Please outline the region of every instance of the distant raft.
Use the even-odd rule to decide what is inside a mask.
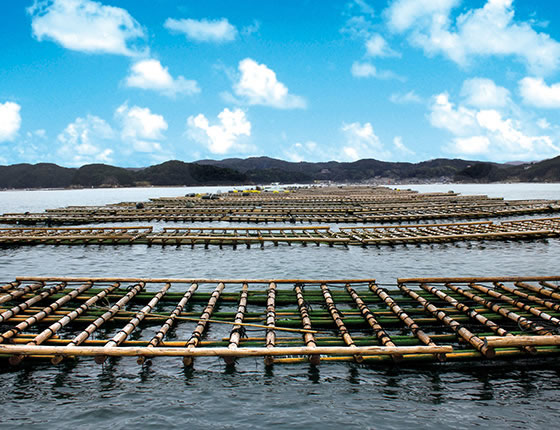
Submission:
[[[408,244],[428,244],[463,241],[531,240],[560,237],[560,216],[552,218],[534,218],[496,223],[491,221],[454,223],[378,226],[365,226],[345,227],[335,230],[328,226],[290,227],[166,227],[155,232],[152,226],[94,227],[32,227],[0,228],[0,246],[45,245],[129,245],[138,244],[167,246],[202,245],[207,248],[211,245],[220,247],[257,246],[288,244],[315,245],[372,246]]]
[[[543,357],[560,355],[560,276],[542,277],[400,278],[393,288],[387,289],[372,279],[309,280],[303,279],[218,280],[200,279],[25,277],[0,285],[0,355],[14,365],[31,359],[48,360],[54,363],[85,356],[94,357],[97,363],[103,363],[109,357],[135,357],[140,364],[149,358],[165,356],[181,357],[185,366],[192,366],[196,357],[217,357],[232,365],[242,357],[262,357],[267,365],[298,362],[354,361],[360,363],[398,363],[476,361],[520,358],[538,360]]]
[[[292,190],[288,193],[229,193],[183,197],[153,199],[148,202],[127,202],[102,206],[74,206],[47,210],[41,213],[11,213],[0,215],[0,224],[35,225],[82,225],[99,223],[144,222],[156,221],[186,223],[203,222],[221,222],[265,224],[270,223],[350,223],[361,224],[415,222],[427,220],[463,220],[541,214],[552,214],[560,212],[560,202],[550,200],[518,200],[506,201],[500,198],[490,198],[486,196],[464,196],[453,193],[419,193],[409,190],[396,190],[380,187],[318,187]]]

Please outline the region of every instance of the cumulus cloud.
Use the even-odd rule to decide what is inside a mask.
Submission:
[[[357,61],[352,64],[351,73],[354,77],[361,78],[393,79],[403,80],[405,79],[391,71],[387,70],[379,70],[372,64],[368,62],[359,62]]]
[[[148,59],[139,61],[132,65],[130,72],[125,81],[125,86],[157,91],[166,96],[173,97],[179,94],[191,95],[200,92],[197,82],[193,80],[188,80],[181,76],[173,78],[168,71],[168,67],[163,67],[159,61],[154,59]]]
[[[124,9],[106,5],[90,0],[36,0],[32,6],[27,9],[32,21],[32,31],[35,38],[40,41],[47,39],[53,40],[68,49],[90,53],[107,53],[131,56],[138,54],[138,50],[129,43],[144,37],[144,31],[138,22]]]
[[[469,10],[458,16],[455,22],[450,15],[452,9],[459,5],[459,0],[396,0],[386,11],[389,27],[394,31],[409,34],[410,41],[423,49],[428,55],[443,54],[460,65],[467,66],[473,56],[512,56],[524,62],[529,69],[537,74],[548,73],[557,69],[560,64],[560,44],[547,34],[535,31],[529,22],[517,22],[514,18],[513,0],[488,0],[482,8]]]
[[[473,78],[464,81],[461,91],[461,95],[464,99],[466,104],[472,106],[481,108],[500,107],[506,107],[510,102],[510,92],[506,88],[496,85],[492,80],[484,78]]]
[[[136,106],[129,107],[126,103],[118,107],[115,113],[115,117],[121,124],[121,138],[126,144],[131,145],[134,150],[141,152],[154,152],[161,151],[162,149],[159,141],[165,138],[163,133],[169,126],[162,115],[152,113],[149,108],[143,108]]]
[[[3,103],[0,103],[0,142],[7,141],[12,141],[16,137],[21,125],[21,121],[20,110],[21,108],[19,104],[12,102],[7,102]]]
[[[401,154],[403,156],[408,156],[415,155],[414,151],[410,150],[403,142],[403,140],[401,136],[395,136],[393,140],[393,144],[397,152]]]
[[[57,140],[61,145],[58,151],[59,155],[65,159],[70,165],[79,165],[97,162],[108,163],[112,161],[113,150],[109,146],[111,141],[114,137],[115,133],[110,125],[102,119],[93,115],[88,115],[84,118],[79,117],[65,128],[63,132],[58,135]]]
[[[451,141],[445,148],[448,152],[463,156],[470,156],[474,155],[483,156],[489,159],[499,161],[518,160],[533,160],[557,155],[560,151],[560,146],[554,143],[553,137],[546,135],[535,135],[533,131],[535,127],[517,118],[507,118],[499,111],[495,109],[475,109],[451,103],[447,92],[435,96],[430,107],[429,120],[433,126],[449,131],[453,137]]]
[[[236,37],[238,33],[237,29],[225,18],[217,20],[210,20],[204,19],[200,20],[188,19],[183,19],[179,20],[168,18],[165,22],[164,27],[170,30],[182,33],[189,39],[199,42],[215,42],[220,43],[233,41]]]
[[[239,97],[243,101],[250,105],[261,105],[273,107],[281,109],[306,108],[307,104],[303,97],[296,95],[290,94],[287,87],[277,79],[275,72],[264,64],[260,64],[250,58],[246,58],[240,62],[238,67],[240,74],[239,80],[235,83],[233,88],[235,95]]]
[[[375,133],[372,125],[368,122],[362,124],[358,122],[352,123],[343,123],[341,130],[345,137],[345,142],[342,148],[341,159],[352,161],[365,158],[387,159],[391,156],[389,152],[385,150],[379,138]]]
[[[549,108],[553,109],[560,108],[560,83],[558,83],[548,86],[542,78],[538,78],[526,77],[519,82],[519,87],[520,93],[525,103],[540,108]]]
[[[251,134],[251,124],[243,110],[239,109],[230,110],[226,107],[218,116],[218,124],[211,125],[208,119],[202,114],[195,116],[189,116],[187,120],[187,133],[190,138],[203,145],[213,154],[224,154],[235,151],[240,152],[246,152],[250,147],[243,141],[243,137],[249,137]]]

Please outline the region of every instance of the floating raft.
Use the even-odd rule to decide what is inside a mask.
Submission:
[[[0,223],[26,225],[81,225],[97,223],[140,222],[158,221],[191,223],[200,222],[277,223],[352,223],[361,224],[410,222],[437,219],[474,219],[515,216],[560,212],[560,202],[544,200],[511,201],[483,196],[462,196],[455,193],[418,193],[408,190],[403,191],[377,187],[323,187],[296,190],[288,193],[227,193],[214,196],[214,200],[204,198],[209,196],[166,198],[153,199],[148,202],[115,204],[95,207],[75,206],[48,210],[42,213],[13,213],[0,216]]]
[[[328,226],[290,227],[216,228],[212,227],[180,228],[165,227],[160,231],[153,231],[153,227],[147,226],[117,227],[34,227],[0,228],[0,245],[7,246],[32,245],[42,244],[49,245],[130,245],[134,244],[155,245],[191,245],[204,245],[233,246],[231,247],[257,245],[264,247],[266,243],[275,245],[284,244],[319,244],[354,246],[410,244],[482,240],[531,240],[560,236],[560,217],[553,218],[535,218],[497,223],[491,221],[459,223],[348,227],[335,231]]]
[[[334,280],[242,280],[107,278],[19,277],[14,281],[0,285],[0,354],[14,366],[27,359],[48,359],[55,364],[67,359],[88,355],[101,364],[109,357],[135,357],[140,364],[147,358],[166,356],[181,357],[185,365],[192,366],[196,357],[221,357],[228,365],[243,357],[262,357],[267,363],[347,361],[381,363],[426,361],[431,362],[533,358],[560,355],[560,336],[556,335],[560,322],[560,276],[540,277],[402,278],[392,290],[383,288],[373,279]]]

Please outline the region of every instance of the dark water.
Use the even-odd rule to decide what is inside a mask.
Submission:
[[[438,364],[419,368],[403,367],[372,367],[347,363],[325,363],[316,368],[307,364],[277,365],[271,370],[265,369],[261,359],[241,359],[235,368],[226,367],[220,359],[197,359],[194,370],[185,369],[178,358],[158,358],[150,365],[138,366],[133,358],[121,358],[99,366],[89,359],[59,365],[33,364],[0,370],[0,428],[162,428],[337,428],[468,428],[477,427],[535,429],[555,425],[560,417],[560,367],[554,359],[539,363],[519,362],[496,365]],[[394,284],[396,277],[491,275],[556,275],[560,253],[560,239],[535,242],[476,242],[445,245],[371,248],[344,248],[286,246],[245,249],[170,247],[31,247],[0,250],[0,281],[7,281],[21,275],[126,276],[236,278],[376,278],[382,283]],[[108,199],[138,200],[143,197],[115,193],[105,199],[95,194],[97,200],[65,194],[57,198],[76,204],[103,203]],[[42,209],[49,200],[29,202],[22,192],[3,212],[17,211],[22,205],[32,210]],[[559,186],[551,198],[560,198]],[[175,196],[187,191],[174,189]]]

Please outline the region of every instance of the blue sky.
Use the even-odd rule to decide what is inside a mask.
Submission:
[[[99,162],[129,167],[144,166],[172,159],[189,161],[265,155],[292,161],[351,161],[363,158],[413,162],[442,157],[497,161],[538,160],[560,155],[560,3],[555,1],[503,0],[307,0],[261,1],[81,0],[2,1],[0,19],[0,164],[53,162],[70,167]]]

